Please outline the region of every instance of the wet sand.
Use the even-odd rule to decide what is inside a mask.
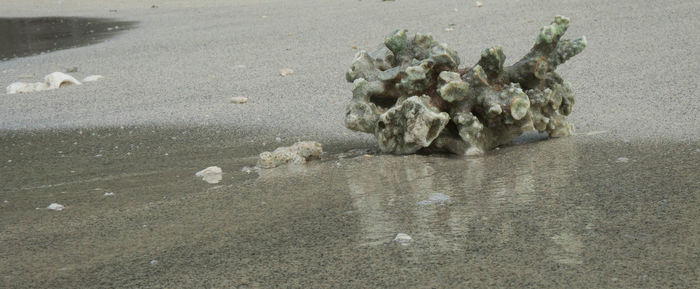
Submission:
[[[698,230],[698,209],[700,142],[605,143],[584,134],[568,138],[530,142],[501,148],[483,157],[464,158],[446,155],[383,155],[360,150],[330,152],[304,166],[286,166],[246,174],[241,168],[254,165],[257,159],[238,149],[246,145],[202,144],[200,138],[232,134],[226,130],[121,128],[110,130],[80,130],[49,134],[4,134],[1,174],[5,184],[0,194],[0,269],[3,288],[56,287],[60,288],[151,287],[267,288],[272,287],[314,288],[333,287],[578,287],[692,287],[697,284]],[[195,172],[211,164],[223,167],[223,180],[218,184],[208,184],[194,176]],[[397,233],[407,233],[415,240],[406,247],[392,241]],[[438,192],[450,197],[445,203],[422,203]],[[40,210],[54,201],[66,206],[63,211]]]
[[[97,17],[139,22],[138,27],[99,44],[0,62],[0,83],[4,86],[31,74],[35,78],[66,67],[79,66],[76,78],[96,73],[106,76],[102,81],[33,94],[0,97],[0,288],[330,288],[436,287],[611,288],[697,287],[699,247],[700,138],[696,73],[700,68],[700,59],[691,50],[698,37],[697,1],[677,0],[640,4],[635,1],[484,1],[482,9],[467,1],[446,1],[431,6],[420,0],[384,1],[171,1],[156,3],[130,0],[107,4],[81,0],[5,0],[1,17],[72,16]],[[557,70],[572,83],[578,101],[569,119],[578,127],[576,136],[549,140],[532,134],[479,158],[438,155],[391,156],[378,154],[372,137],[346,130],[341,123],[351,86],[342,77],[357,49],[372,49],[386,33],[400,27],[432,34],[458,51],[464,66],[475,63],[482,48],[503,44],[509,65],[529,50],[538,29],[558,13],[572,18],[568,37],[588,36],[589,48]],[[321,141],[327,154],[307,164],[246,173],[241,169],[255,164],[257,153],[301,140]],[[209,184],[195,177],[195,172],[215,164],[225,171],[220,184]],[[406,247],[392,241],[398,232],[410,235],[414,241]],[[249,97],[247,104],[230,104],[232,96]],[[53,202],[66,206],[62,212],[43,209]],[[445,194],[449,201],[430,203],[435,194]],[[281,78],[278,69],[293,68],[294,74]]]
[[[72,48],[92,44],[100,43],[121,32],[132,28],[137,23],[129,22],[110,21],[106,19],[73,17],[48,17],[26,18],[4,18],[0,17],[0,33],[3,37],[3,41],[0,45],[0,60],[6,60],[17,57],[23,57],[51,52],[56,50]]]

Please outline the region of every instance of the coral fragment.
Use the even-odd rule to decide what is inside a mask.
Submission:
[[[561,39],[571,21],[563,16],[556,16],[552,23],[541,28],[533,47],[524,57],[511,66],[504,67],[505,54],[499,45],[482,50],[480,61],[470,68],[459,68],[460,58],[447,44],[438,42],[429,34],[416,33],[412,38],[405,30],[397,30],[388,35],[380,47],[372,53],[362,50],[357,53],[346,76],[347,81],[354,83],[353,96],[346,109],[345,124],[349,129],[374,134],[382,151],[399,154],[409,154],[425,148],[443,150],[465,155],[480,154],[490,149],[507,143],[529,129],[548,133],[551,138],[572,135],[575,127],[564,118],[571,113],[575,101],[570,85],[554,72],[557,67],[582,51],[588,45],[585,37],[572,40]]]

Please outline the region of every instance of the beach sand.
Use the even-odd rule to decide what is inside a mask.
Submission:
[[[3,87],[32,74],[36,82],[46,74],[77,65],[76,78],[100,73],[105,79],[36,94],[0,95],[0,288],[126,288],[143,287],[218,288],[439,287],[693,287],[698,284],[700,120],[698,81],[700,58],[694,50],[700,39],[697,1],[669,1],[645,3],[634,1],[484,1],[479,9],[473,1],[300,1],[29,1],[11,0],[2,2],[0,17],[72,16],[114,18],[139,24],[102,43],[0,62],[0,83]],[[535,133],[479,158],[436,155],[397,156],[377,154],[373,137],[345,129],[342,121],[352,85],[343,76],[358,49],[372,50],[395,28],[431,33],[458,52],[463,67],[475,64],[483,48],[502,44],[509,65],[528,52],[540,27],[549,23],[556,14],[571,17],[568,38],[587,36],[589,47],[556,70],[570,83],[578,99],[569,119],[576,125],[576,136],[551,140]],[[322,142],[326,155],[303,166],[288,166],[248,173],[241,170],[255,164],[257,154],[302,140]],[[211,185],[194,177],[196,171],[216,165],[224,170],[222,183]],[[451,197],[449,203],[425,205],[421,202],[438,193]],[[399,232],[410,235],[414,242],[404,247],[391,241]],[[62,212],[43,209],[53,202],[66,206]],[[231,103],[231,97],[248,97],[246,104]],[[282,77],[279,70],[290,68],[294,73]]]

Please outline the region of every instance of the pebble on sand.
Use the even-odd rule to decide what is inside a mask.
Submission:
[[[287,68],[283,69],[279,69],[281,70],[279,72],[281,76],[287,76],[292,74],[295,72],[291,69]]]
[[[210,166],[196,173],[195,176],[200,177],[205,181],[211,184],[215,184],[221,181],[222,177],[222,170],[220,167],[216,166]]]
[[[61,211],[65,208],[63,205],[56,203],[52,203],[46,208],[50,210]]]
[[[241,104],[247,103],[248,99],[249,98],[243,97],[232,97],[230,101],[232,102],[230,103]]]
[[[394,241],[404,246],[406,246],[410,244],[413,240],[408,234],[402,233],[398,233],[394,239]]]

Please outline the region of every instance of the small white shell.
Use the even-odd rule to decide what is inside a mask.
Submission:
[[[50,210],[60,211],[64,209],[65,207],[63,205],[56,203],[52,203],[46,208]]]
[[[36,91],[46,90],[48,86],[44,83],[39,82],[33,83],[17,82],[10,84],[6,89],[6,94],[28,93]]]
[[[55,72],[45,76],[44,79],[48,86],[47,90],[48,89],[56,89],[64,86],[73,85],[81,85],[81,83],[70,75],[60,72]]]
[[[48,75],[44,77],[44,83],[38,82],[33,83],[17,82],[10,84],[6,89],[7,94],[26,93],[38,91],[57,89],[58,88],[69,85],[80,85],[81,83],[70,75],[60,72],[55,72]]]
[[[100,75],[91,75],[86,77],[81,81],[86,82],[91,82],[99,80],[104,78],[104,76]]]
[[[232,97],[230,101],[231,103],[242,104],[247,103],[248,99],[249,98],[243,97]]]
[[[398,233],[394,239],[394,241],[404,246],[406,246],[410,244],[413,240],[410,236],[404,233]]]
[[[196,173],[195,176],[200,177],[205,181],[208,183],[214,184],[220,182],[222,179],[222,170],[220,167],[216,166],[212,166],[204,169]]]
[[[281,76],[287,76],[293,74],[294,72],[293,70],[289,68],[284,68],[286,69],[280,69],[279,73],[280,73]]]

